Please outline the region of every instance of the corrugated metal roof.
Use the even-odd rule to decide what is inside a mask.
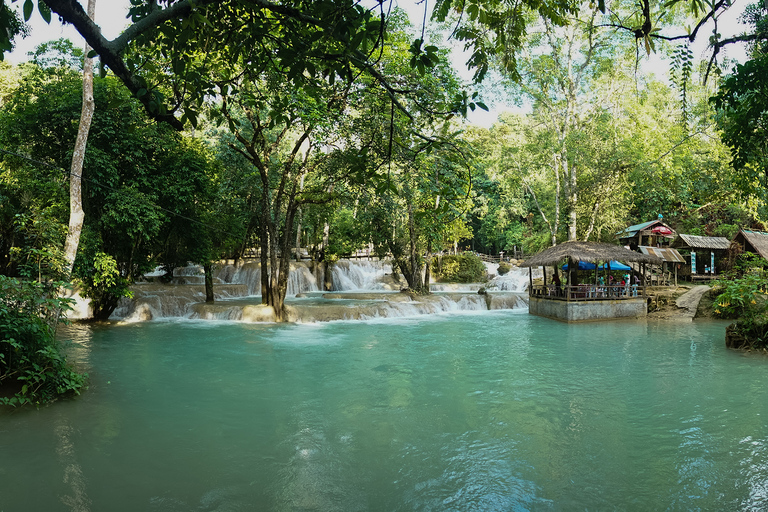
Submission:
[[[685,263],[685,259],[681,256],[677,250],[668,247],[662,248],[643,246],[639,246],[640,251],[644,254],[655,256],[666,262],[670,262]]]
[[[768,259],[768,233],[741,229],[740,234],[743,234],[744,238],[749,242],[758,254],[764,258]]]
[[[623,230],[615,234],[620,238],[628,238],[633,237],[636,233],[659,221],[657,220],[653,220],[639,224],[630,226]]]
[[[679,238],[690,248],[723,250],[728,250],[730,243],[728,239],[724,237],[712,237],[683,234],[678,234]]]
[[[649,230],[656,225],[666,227],[671,231],[671,235],[658,235],[660,236],[664,236],[668,238],[674,238],[675,234],[674,230],[659,219],[627,227],[625,230],[616,233],[616,235],[619,239],[634,238],[638,232]]]

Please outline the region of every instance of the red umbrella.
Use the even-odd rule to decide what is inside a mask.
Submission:
[[[657,226],[652,229],[652,233],[659,235],[665,236],[669,236],[672,235],[673,231],[669,228],[665,226]]]

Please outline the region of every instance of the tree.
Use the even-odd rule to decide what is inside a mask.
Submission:
[[[95,107],[93,96],[93,58],[89,55],[90,48],[86,43],[83,67],[83,84],[82,107],[77,135],[73,152],[70,173],[70,206],[69,227],[64,248],[64,254],[67,264],[67,274],[71,274],[77,253],[84,217],[82,202],[82,180],[83,166],[88,137]],[[87,16],[92,21],[95,16],[95,0],[88,0],[88,7]]]
[[[758,192],[765,202],[765,191],[768,186],[768,42],[768,24],[766,20],[767,9],[764,5],[754,4],[745,9],[745,21],[752,25],[755,43],[752,48],[751,59],[742,65],[737,65],[731,74],[725,77],[718,92],[711,100],[716,112],[715,119],[720,130],[723,142],[730,147],[733,167],[737,172],[742,189],[750,193]]]
[[[174,263],[201,260],[208,245],[206,239],[226,239],[207,234],[217,228],[205,218],[213,203],[213,161],[199,142],[183,136],[167,126],[149,121],[136,101],[112,78],[94,79],[95,102],[106,107],[96,111],[93,121],[94,127],[85,156],[84,169],[88,176],[83,185],[84,247],[75,268],[75,277],[83,280],[89,288],[96,272],[95,257],[102,252],[114,259],[122,279],[131,282],[160,262]],[[2,194],[9,199],[0,203],[0,216],[11,220],[8,230],[4,223],[0,232],[0,245],[6,273],[18,276],[19,258],[13,256],[17,248],[28,245],[13,228],[13,218],[20,214],[28,216],[27,226],[40,225],[43,215],[66,226],[68,205],[63,170],[71,158],[70,140],[74,140],[81,101],[81,80],[77,72],[67,68],[43,69],[27,65],[27,73],[16,92],[8,97],[0,113],[0,138],[4,147],[28,156],[30,160],[7,154],[3,156]],[[94,307],[108,317],[125,287],[117,281],[113,293],[100,295],[106,302],[96,301]],[[57,239],[63,248],[63,236]]]
[[[421,293],[429,292],[429,266],[432,252],[444,242],[443,238],[469,208],[467,202],[471,185],[470,150],[445,115],[454,109],[457,96],[464,101],[469,99],[459,94],[460,85],[454,72],[441,57],[446,51],[432,44],[428,48],[438,61],[427,74],[425,67],[412,67],[405,56],[413,53],[409,26],[402,13],[394,12],[379,64],[381,71],[397,89],[410,91],[402,102],[414,114],[406,115],[392,104],[391,98],[381,93],[373,82],[361,80],[361,87],[354,91],[356,109],[349,132],[356,140],[355,146],[364,148],[369,168],[374,170],[371,183],[359,189],[364,212],[360,218],[365,220],[373,242],[380,252],[389,252],[412,290]]]

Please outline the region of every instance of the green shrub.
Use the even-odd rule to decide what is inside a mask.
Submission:
[[[460,255],[447,255],[440,258],[437,271],[438,279],[442,281],[449,282],[469,283],[472,282],[483,282],[487,279],[486,272],[486,268],[482,260],[474,254],[462,254]]]
[[[768,276],[765,269],[768,264],[765,260],[746,252],[736,265],[734,271],[724,274],[712,284],[716,297],[713,303],[713,312],[716,317],[723,318],[738,318],[748,321],[762,315],[766,310],[766,286]]]
[[[0,405],[18,406],[25,404],[39,404],[52,400],[60,395],[71,393],[79,394],[84,384],[85,376],[79,374],[66,364],[65,358],[59,353],[54,331],[51,325],[60,310],[70,309],[71,300],[56,297],[55,291],[63,283],[51,283],[47,286],[31,280],[19,280],[0,275],[0,385],[15,385],[14,390],[18,389],[12,397],[0,397]]]

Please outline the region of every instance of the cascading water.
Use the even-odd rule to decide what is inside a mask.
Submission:
[[[457,285],[437,284],[433,288],[440,295],[414,296],[394,292],[403,286],[393,279],[391,264],[379,261],[338,261],[332,268],[332,284],[336,293],[319,295],[318,280],[307,263],[292,263],[287,290],[286,305],[288,321],[297,322],[314,322],[392,317],[401,317],[450,312],[525,308],[525,298],[515,293],[496,293],[481,295],[475,292],[486,284],[479,283]],[[205,304],[202,269],[192,266],[176,270],[173,284],[145,283],[134,287],[135,299],[123,301],[112,317],[131,322],[173,317],[214,320],[231,320],[249,322],[271,321],[271,309],[260,304],[260,263],[248,262],[238,266],[224,265],[215,270],[215,287],[216,303]],[[521,283],[492,289],[517,292],[524,290],[527,285],[527,270],[514,269],[512,273]],[[513,282],[507,276],[504,282]]]
[[[524,292],[528,289],[529,283],[529,268],[514,267],[508,272],[501,276],[496,276],[490,280],[486,288],[489,290],[499,291],[520,292]],[[533,273],[533,278],[541,277],[541,269],[535,269]]]
[[[375,290],[393,289],[393,287],[384,283],[385,276],[393,274],[391,264],[380,261],[358,260],[354,261],[350,260],[338,261],[332,268],[332,285],[334,291]]]

